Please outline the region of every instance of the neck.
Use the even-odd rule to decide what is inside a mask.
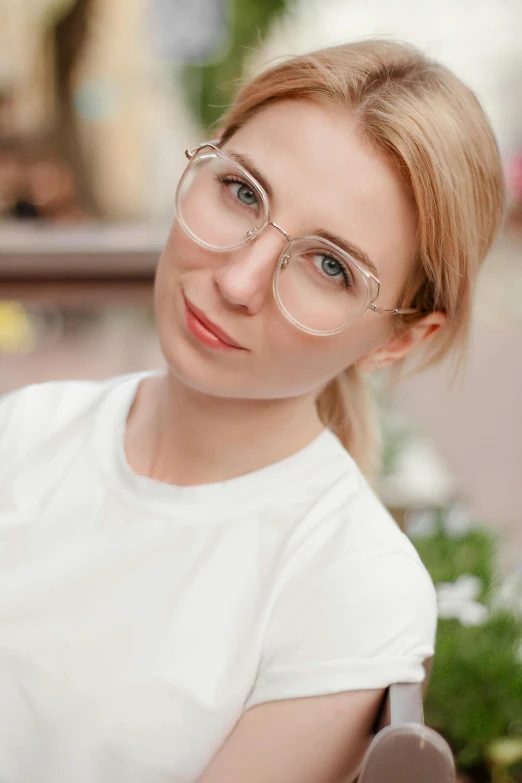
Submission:
[[[134,472],[163,482],[181,485],[195,485],[224,481],[266,466],[291,455],[311,442],[324,429],[317,415],[314,394],[286,399],[264,400],[248,400],[213,397],[193,390],[183,384],[172,374],[149,378],[141,383],[128,418],[125,445],[127,459]]]

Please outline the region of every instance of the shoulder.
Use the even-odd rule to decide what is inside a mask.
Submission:
[[[92,412],[108,392],[116,385],[132,376],[121,376],[103,380],[61,380],[32,384],[10,392],[0,397],[0,453],[8,453],[11,459],[28,451],[37,443],[48,438],[71,422]]]
[[[326,484],[294,528],[289,541],[288,558],[297,571],[307,567],[320,568],[341,559],[352,564],[365,563],[368,570],[375,568],[394,568],[396,564],[404,563],[404,569],[413,579],[431,582],[427,572],[415,548],[371,485],[367,481],[349,454],[338,444],[335,465],[330,464],[329,470],[332,480]]]
[[[414,638],[425,658],[432,652],[437,620],[437,597],[433,582],[416,549],[385,506],[352,462],[346,475],[341,475],[325,493],[295,531],[278,590],[278,599],[283,625],[298,622],[296,618],[302,617],[303,626],[320,628],[325,623],[358,635],[358,655],[363,658],[385,648],[389,657],[402,657],[407,646]]]
[[[424,616],[433,631],[436,615],[436,591],[431,577],[412,542],[400,528],[390,512],[360,474],[355,482],[340,480],[327,491],[294,533],[293,544],[286,560],[287,567],[281,582],[283,593],[305,592],[331,607],[337,604],[342,607],[350,606],[350,615],[364,622],[365,616],[381,617],[383,623],[399,607],[404,617],[409,614],[411,618]]]

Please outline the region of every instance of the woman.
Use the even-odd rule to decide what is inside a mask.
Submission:
[[[333,48],[289,60],[256,77],[240,91],[215,140],[188,152],[189,163],[177,189],[176,219],[158,265],[155,305],[166,373],[137,374],[102,382],[56,382],[25,388],[5,398],[0,407],[2,558],[0,601],[0,779],[10,783],[226,782],[326,783],[355,777],[384,688],[394,681],[422,681],[424,659],[433,653],[436,621],[435,591],[423,563],[368,484],[373,460],[372,422],[364,375],[383,367],[399,367],[413,351],[431,363],[466,344],[474,279],[502,218],[503,184],[497,146],[476,97],[452,74],[408,46],[379,40]]]

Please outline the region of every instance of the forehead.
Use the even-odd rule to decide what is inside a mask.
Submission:
[[[306,101],[283,101],[265,108],[248,121],[225,145],[225,150],[248,156],[270,184],[273,194],[271,203],[272,219],[294,236],[320,228],[330,231],[359,246],[372,260],[377,267],[382,285],[386,281],[395,289],[402,283],[415,251],[415,213],[403,183],[394,168],[366,144],[349,113]]]

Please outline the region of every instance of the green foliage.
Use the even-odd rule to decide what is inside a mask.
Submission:
[[[426,701],[426,722],[446,737],[453,749],[460,769],[466,770],[484,762],[490,744],[499,737],[522,733],[522,666],[516,658],[516,650],[520,640],[520,630],[512,614],[505,613],[493,615],[484,626],[463,627],[458,620],[440,620],[434,668]]]
[[[203,128],[207,129],[216,123],[231,101],[242,73],[245,58],[252,46],[257,48],[276,18],[282,14],[290,4],[291,0],[229,0],[231,25],[230,32],[230,48],[222,59],[216,62],[199,65],[188,65],[184,67],[183,80],[190,107]]]
[[[519,652],[522,639],[522,626],[513,613],[507,610],[492,611],[484,624],[476,626],[465,626],[457,619],[439,619],[435,659],[425,706],[425,721],[445,737],[453,749],[460,771],[479,773],[479,779],[489,780],[488,761],[491,749],[498,738],[522,737],[522,665]],[[479,577],[484,586],[479,601],[489,607],[498,587],[499,578],[495,566],[495,539],[485,530],[474,530],[456,538],[444,530],[444,514],[441,510],[436,531],[430,537],[413,540],[435,583],[452,582],[465,573]],[[504,780],[519,780],[508,776]]]
[[[450,536],[444,529],[444,509],[439,509],[437,529],[433,535],[413,541],[435,584],[443,582],[454,582],[461,574],[469,574],[480,578],[484,586],[483,593],[480,600],[485,600],[498,585],[498,577],[495,567],[495,540],[490,533],[482,529],[473,529],[465,535],[457,537]]]

